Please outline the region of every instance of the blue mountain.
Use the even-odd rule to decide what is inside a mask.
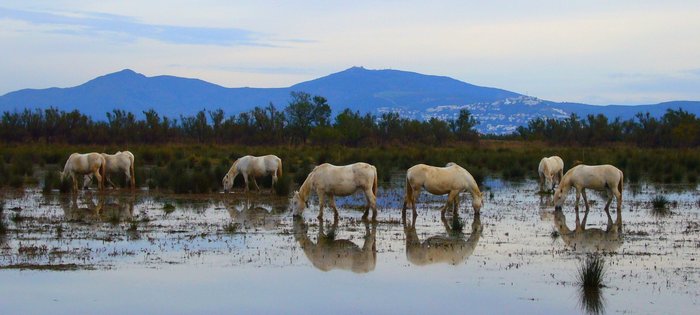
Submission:
[[[200,110],[222,108],[227,114],[235,114],[272,103],[282,109],[288,104],[291,91],[301,91],[326,97],[335,113],[345,108],[378,114],[386,112],[397,112],[406,117],[420,119],[435,117],[446,119],[456,117],[460,109],[469,109],[481,122],[479,130],[486,133],[507,133],[537,117],[568,117],[572,112],[582,116],[601,113],[611,118],[618,117],[629,119],[639,112],[649,112],[655,116],[660,116],[669,108],[681,108],[700,115],[700,102],[679,101],[637,106],[597,106],[574,103],[560,103],[543,100],[501,89],[474,85],[443,76],[436,76],[396,70],[370,70],[360,67],[353,67],[346,70],[284,88],[228,88],[197,79],[185,78],[164,75],[148,77],[128,69],[98,77],[81,85],[67,88],[25,89],[8,93],[0,97],[0,111],[18,111],[27,108],[47,108],[51,106],[68,111],[76,109],[97,119],[105,119],[105,114],[115,109],[123,109],[139,115],[144,111],[152,108],[161,114],[173,118],[190,115]]]

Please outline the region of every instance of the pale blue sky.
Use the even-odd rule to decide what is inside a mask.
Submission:
[[[23,88],[67,87],[77,85],[97,76],[127,68],[150,76],[164,74],[198,78],[225,86],[282,87],[357,66],[373,69],[397,69],[448,76],[473,84],[497,87],[556,101],[571,101],[598,104],[629,104],[652,103],[669,100],[700,100],[700,1],[488,1],[298,1],[294,2],[280,1],[23,1],[5,0],[0,5],[0,94]]]

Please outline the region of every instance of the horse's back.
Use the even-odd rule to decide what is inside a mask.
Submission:
[[[574,167],[567,173],[571,172],[574,180],[583,182],[583,184],[597,182],[608,187],[617,186],[622,179],[623,174],[621,170],[614,166],[609,164],[599,165],[585,165],[581,164]]]
[[[315,183],[319,186],[339,194],[348,194],[352,193],[358,188],[371,188],[376,176],[376,168],[369,164],[363,162],[359,162],[353,164],[338,166],[329,163],[325,163],[315,167],[312,172]]]

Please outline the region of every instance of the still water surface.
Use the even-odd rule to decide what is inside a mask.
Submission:
[[[689,314],[699,310],[700,195],[695,187],[655,185],[626,185],[622,220],[608,227],[602,196],[590,194],[591,209],[585,230],[575,230],[572,195],[562,212],[554,212],[550,197],[536,194],[537,183],[489,181],[482,215],[475,217],[465,194],[458,218],[440,218],[440,209],[446,197],[421,195],[416,222],[401,222],[402,187],[388,187],[379,191],[379,222],[362,222],[362,196],[338,199],[340,219],[335,223],[330,212],[320,222],[316,217],[318,209],[313,200],[301,220],[292,218],[286,199],[260,194],[246,198],[242,193],[187,196],[142,192],[111,191],[103,195],[84,191],[75,196],[9,191],[3,193],[5,231],[0,237],[0,314],[148,313],[153,314],[194,313],[389,313],[412,314],[441,313],[666,313]],[[577,269],[590,253],[597,253],[605,259],[605,285],[595,297],[583,295],[577,281]],[[666,210],[653,212],[650,199],[663,194],[671,203]]]

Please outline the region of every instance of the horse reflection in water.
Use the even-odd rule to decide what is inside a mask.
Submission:
[[[334,269],[349,270],[355,273],[366,273],[374,270],[376,265],[377,250],[376,249],[376,234],[377,222],[371,222],[371,228],[368,220],[363,220],[365,231],[363,247],[361,247],[349,240],[345,239],[335,239],[338,223],[337,216],[336,218],[328,231],[324,231],[324,220],[319,220],[319,229],[316,242],[315,244],[307,234],[308,227],[301,217],[294,217],[294,236],[307,257],[315,267],[323,271],[329,271]]]
[[[609,221],[605,230],[598,228],[588,228],[582,226],[573,230],[569,229],[566,223],[566,218],[561,210],[555,210],[553,214],[553,219],[555,227],[566,245],[579,252],[593,253],[602,251],[605,252],[614,252],[622,245],[622,221],[621,216],[618,216],[615,222]]]
[[[446,231],[447,236],[439,235],[431,236],[421,242],[416,230],[415,224],[415,220],[409,225],[403,219],[404,230],[406,241],[406,255],[409,262],[416,265],[422,266],[430,264],[443,263],[447,263],[453,265],[457,265],[463,262],[472,254],[478,243],[483,229],[480,219],[480,215],[475,215],[472,225],[471,235],[466,239],[462,229],[462,224],[457,216],[452,217],[452,225],[450,225],[445,217],[440,217]]]
[[[273,230],[281,225],[282,214],[286,212],[287,207],[286,203],[278,206],[274,205],[265,207],[252,200],[244,199],[236,205],[235,203],[229,203],[227,206],[227,210],[232,221],[240,224],[244,227],[247,228],[251,227],[262,228],[266,230]]]
[[[69,198],[61,198],[60,203],[63,210],[66,221],[77,222],[123,222],[133,219],[135,196],[122,196],[110,198],[104,194],[83,194],[79,200],[78,195],[74,194]]]

